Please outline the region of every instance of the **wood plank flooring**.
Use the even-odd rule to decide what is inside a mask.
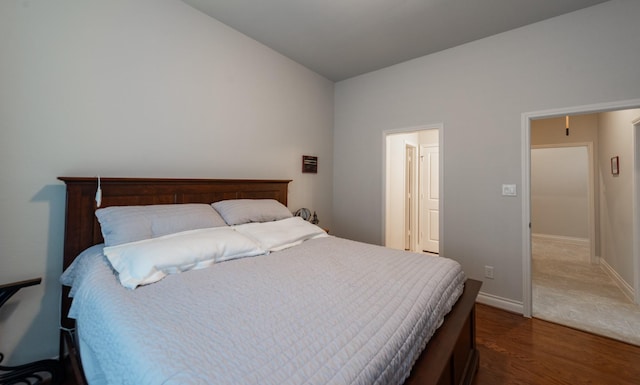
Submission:
[[[478,304],[476,316],[477,328],[477,342],[480,353],[480,366],[473,385],[516,384],[599,384],[635,385],[640,384],[640,347],[627,344],[537,319],[528,319],[521,316],[484,305]]]
[[[505,384],[514,385],[597,384],[636,385],[640,384],[640,347],[626,344],[613,340],[537,319],[530,319],[485,305],[478,304],[476,314],[478,348],[480,352],[480,366],[473,385],[492,385]],[[63,385],[76,385],[72,379],[68,378]]]

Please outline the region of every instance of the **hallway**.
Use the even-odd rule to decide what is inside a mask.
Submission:
[[[613,338],[640,346],[640,306],[634,304],[618,287],[615,282],[600,265],[589,264],[589,246],[570,242],[538,238],[534,236],[532,240],[533,317],[542,319]]]

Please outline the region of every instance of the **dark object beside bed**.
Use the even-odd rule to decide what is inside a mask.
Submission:
[[[25,383],[37,385],[40,384],[50,384],[55,385],[60,383],[61,379],[62,369],[59,364],[59,361],[54,359],[46,359],[16,366],[8,366],[0,365],[0,384],[20,384]],[[21,289],[40,284],[42,280],[41,278],[34,278],[32,279],[0,285],[0,307],[5,304],[8,299]],[[4,360],[4,355],[0,352],[0,363]]]
[[[237,180],[193,179],[105,178],[101,180],[102,190],[102,207],[121,205],[139,205],[185,203],[208,203],[228,199],[275,199],[286,205],[287,201],[288,180]],[[475,300],[482,282],[472,280],[467,280],[463,294],[420,356],[405,384],[470,384],[478,367],[478,354],[475,341]],[[67,197],[64,253],[63,268],[67,268],[78,254],[86,248],[103,241],[99,225],[94,214],[96,208],[95,199],[97,184],[97,178],[60,177],[67,185]],[[73,329],[74,321],[66,317],[72,300],[68,296],[68,288],[63,287],[61,318],[61,325],[66,329]],[[61,358],[64,351],[64,339],[70,345],[69,333],[65,331],[61,335]],[[69,346],[69,351],[75,351],[74,346]],[[76,358],[72,353],[72,365]]]

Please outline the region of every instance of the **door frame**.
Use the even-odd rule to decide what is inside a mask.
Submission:
[[[633,207],[633,234],[637,235],[640,230],[640,116],[632,121],[633,128],[632,133],[634,150],[633,153],[634,176],[632,185]],[[634,258],[633,262],[634,274],[634,302],[640,306],[640,236],[635,236],[633,242],[633,248]]]
[[[530,318],[532,314],[532,288],[531,265],[531,232],[530,223],[531,219],[530,176],[531,120],[562,117],[568,115],[595,113],[640,108],[640,99],[628,100],[561,108],[521,113],[521,137],[522,193],[522,254],[523,280],[523,315]],[[639,250],[634,247],[634,262],[635,276],[640,278],[640,260]],[[635,214],[633,226],[636,234],[640,229],[640,222]],[[639,284],[637,278],[634,284],[637,303],[640,293],[637,288]],[[640,209],[636,207],[639,203],[637,198],[633,203],[635,212]]]
[[[417,212],[419,187],[417,182],[418,176],[418,167],[417,162],[419,150],[418,149],[418,144],[405,140],[404,144],[405,152],[405,180],[404,207],[405,217],[404,224],[405,250],[414,252],[417,248],[418,232],[418,216],[414,215]]]
[[[407,133],[429,130],[438,130],[439,162],[439,195],[440,193],[439,210],[440,214],[439,219],[439,238],[440,256],[445,256],[444,251],[444,217],[443,213],[444,203],[444,196],[443,192],[444,188],[444,123],[433,123],[424,125],[384,130],[382,133],[382,168],[383,172],[382,183],[382,199],[383,205],[381,226],[383,243],[386,239],[386,226],[387,218],[386,214],[387,198],[387,183],[388,178],[387,171],[387,139],[388,135]]]

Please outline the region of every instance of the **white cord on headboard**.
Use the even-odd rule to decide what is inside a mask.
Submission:
[[[98,184],[96,194],[95,196],[96,206],[99,207],[101,206],[102,196],[102,194],[100,177],[98,174],[97,178]]]

